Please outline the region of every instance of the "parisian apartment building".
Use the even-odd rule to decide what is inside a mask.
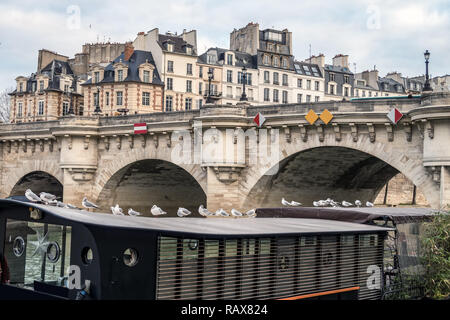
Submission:
[[[196,29],[179,33],[160,33],[158,27],[146,32],[139,32],[133,41],[125,43],[98,43],[84,44],[80,52],[72,58],[44,49],[39,51],[37,71],[28,76],[16,77],[16,88],[11,94],[11,122],[47,121],[70,115],[89,116],[97,115],[112,116],[158,112],[171,112],[198,109],[208,102],[220,105],[234,105],[241,102],[245,90],[245,102],[251,105],[291,104],[402,96],[420,94],[425,80],[423,76],[410,78],[404,77],[398,72],[392,72],[381,78],[376,68],[357,73],[351,71],[349,54],[337,54],[328,60],[323,54],[313,55],[304,59],[297,59],[294,54],[292,33],[288,30],[261,29],[258,23],[251,23],[230,32],[229,48],[210,47],[204,52],[198,52]],[[430,84],[438,90],[448,90],[449,76],[434,77]]]

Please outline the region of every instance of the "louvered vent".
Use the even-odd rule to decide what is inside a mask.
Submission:
[[[366,269],[371,265],[382,267],[383,255],[383,239],[379,239],[377,234],[364,235],[312,236],[307,237],[271,238],[213,240],[159,237],[159,245],[157,279],[157,299],[277,299],[355,287],[360,287],[358,295],[360,299],[376,299],[380,297],[380,290],[369,290],[366,283],[369,276]]]

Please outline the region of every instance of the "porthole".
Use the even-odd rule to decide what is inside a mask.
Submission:
[[[196,250],[198,247],[198,240],[191,239],[190,241],[189,239],[188,246],[191,251],[192,250]]]
[[[138,262],[139,256],[137,250],[130,248],[129,248],[124,251],[123,258],[124,264],[130,267],[131,267],[135,266]]]
[[[24,239],[21,236],[17,236],[14,240],[13,247],[13,252],[16,257],[21,257],[23,254],[25,250],[25,243]]]
[[[83,263],[87,265],[92,263],[93,259],[93,252],[91,248],[87,247],[85,247],[82,251],[82,259]]]
[[[57,242],[52,242],[48,244],[46,252],[47,259],[52,263],[56,263],[59,260],[61,252],[60,247]]]

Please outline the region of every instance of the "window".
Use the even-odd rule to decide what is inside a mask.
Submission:
[[[278,78],[278,74],[279,73],[275,72],[273,74],[273,84],[279,84]]]
[[[67,102],[63,102],[63,106],[62,113],[63,116],[67,115],[69,111],[69,103]]]
[[[6,222],[6,233],[11,241],[5,241],[5,247],[4,256],[10,266],[10,285],[18,287],[32,289],[35,281],[39,281],[52,286],[64,286],[64,281],[59,281],[62,279],[67,279],[71,256],[70,247],[72,231],[70,226],[66,226],[23,221],[8,219]],[[35,250],[36,254],[32,255]]]
[[[40,79],[39,84],[40,89],[38,90],[43,91],[44,89],[44,82],[45,81],[41,80]]]
[[[306,75],[311,75],[311,71],[310,71],[308,66],[307,65],[303,65],[303,70]]]
[[[302,101],[302,94],[297,94],[297,103],[301,103]]]
[[[331,73],[329,75],[329,81],[335,81],[335,74]]]
[[[349,96],[349,89],[350,88],[346,87],[344,89],[344,96]]]
[[[118,106],[122,106],[123,100],[123,93],[122,91],[118,91],[116,94],[116,105]]]
[[[253,89],[249,89],[248,92],[248,98],[251,100],[253,100]]]
[[[286,103],[284,104],[288,103],[288,93],[287,91],[283,91],[282,94],[282,103]]]
[[[365,97],[366,95],[366,91],[362,91],[362,97]]]
[[[99,72],[95,72],[94,75],[95,83],[98,83],[100,80],[100,73]]]
[[[278,67],[279,65],[279,61],[278,57],[274,57],[273,60],[273,66]]]
[[[311,102],[311,95],[306,95],[306,102]]]
[[[187,45],[185,51],[186,49],[186,54],[191,55],[192,53],[192,47],[188,46]]]
[[[191,110],[192,108],[192,98],[186,98],[185,101],[185,110]]]
[[[277,32],[267,31],[265,32],[264,33],[264,40],[270,40],[275,41],[282,42],[282,34]]]
[[[123,70],[118,70],[118,81],[123,81]]]
[[[215,64],[217,61],[216,55],[214,54],[207,54],[207,63],[210,64]]]
[[[311,90],[311,80],[307,80],[307,90]]]
[[[98,106],[99,104],[99,95],[96,91],[93,95],[94,106]]]
[[[346,84],[350,83],[349,76],[345,75],[344,78],[344,83],[348,83]]]
[[[283,58],[282,60],[282,64],[283,68],[287,68],[288,67],[287,63],[287,59]]]
[[[197,109],[200,109],[201,108],[203,103],[203,99],[198,99],[197,102]]]
[[[300,88],[302,88],[302,79],[297,79],[297,86]]]
[[[44,113],[44,101],[42,100],[41,99],[38,103],[38,115],[43,115]]]
[[[227,91],[226,95],[227,93],[227,98],[233,98],[232,89],[232,87],[231,86],[227,86]]]
[[[84,106],[82,105],[79,106],[79,111],[78,112],[80,116],[83,116],[84,112]]]
[[[270,78],[269,80],[270,76],[269,71],[264,71],[264,83],[270,83]]]
[[[191,80],[187,80],[186,83],[186,92],[192,92],[192,82]]]
[[[269,64],[269,56],[268,55],[264,55],[263,62],[266,66],[267,65]]]
[[[167,66],[167,72],[174,72],[173,65],[173,61],[170,61],[169,59]]]
[[[229,65],[233,65],[233,55],[231,54],[227,54],[227,64]]]
[[[356,89],[356,96],[359,97],[359,91],[360,90]]]
[[[65,93],[69,92],[69,86],[70,85],[66,84],[64,86],[64,92],[67,92]]]
[[[227,82],[231,83],[232,81],[232,72],[231,70],[227,70]]]
[[[369,91],[369,97],[372,97],[372,93],[373,92]]]
[[[23,92],[23,84],[21,81],[19,84],[19,92]]]
[[[201,81],[199,84],[199,93],[201,96],[202,92],[202,87],[203,83]]]
[[[165,111],[169,111],[168,112],[172,111],[172,109],[173,97],[171,96],[166,96],[166,106]]]
[[[109,106],[109,102],[110,94],[111,93],[107,92],[105,94],[105,102],[106,106]]]
[[[330,94],[335,94],[335,86],[334,85],[330,85]]]
[[[201,65],[199,68],[199,77],[202,78],[203,76],[203,68]]]
[[[277,89],[274,89],[273,92],[273,102],[279,102],[279,96],[278,92],[279,93]]]
[[[264,101],[270,101],[269,94],[270,96],[270,90],[267,88],[265,88],[264,91]]]
[[[320,75],[318,71],[317,67],[313,66],[311,66],[311,70],[312,70],[314,76],[320,76]]]
[[[143,73],[143,82],[149,83],[150,81],[150,72],[148,70],[144,70]]]
[[[151,105],[150,104],[150,93],[148,92],[143,92],[142,97],[142,105],[147,106]]]
[[[283,74],[282,79],[282,81],[284,86],[288,86],[288,76],[287,74]]]
[[[172,52],[174,51],[174,45],[170,43],[167,43],[167,51]]]
[[[192,69],[192,65],[193,64],[189,63],[187,65],[187,75],[191,75],[193,74]]]
[[[320,87],[320,85],[319,81],[315,81],[315,90],[318,91],[319,91]]]
[[[167,78],[166,87],[167,90],[173,90],[173,79],[171,78]]]
[[[315,102],[319,102],[320,97],[319,96],[315,96]]]
[[[22,102],[19,102],[18,105],[18,110],[17,115],[18,117],[22,117],[23,106]]]
[[[252,85],[252,74],[250,73],[246,73],[246,84],[248,85]]]

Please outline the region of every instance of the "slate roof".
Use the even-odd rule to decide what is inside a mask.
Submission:
[[[322,78],[322,73],[318,65],[316,64],[311,64],[303,62],[299,62],[298,61],[294,62],[294,68],[296,73],[299,74],[309,76],[318,77]]]
[[[378,81],[378,84],[381,91],[386,92],[399,93],[403,93],[405,92],[404,87],[402,84],[390,78],[380,77]],[[399,87],[401,87],[401,91],[397,91],[398,86]],[[387,85],[387,87],[384,86]]]
[[[214,54],[218,57],[215,65],[226,65],[226,52],[233,52],[235,56],[235,62],[234,66],[242,68],[245,64],[246,69],[257,69],[256,57],[249,54],[238,51],[221,48],[215,47],[217,48],[210,48],[204,53],[198,57],[198,62],[202,63],[207,64],[207,57],[208,53],[210,54]],[[244,58],[247,61],[244,63]],[[221,60],[224,63],[220,63]]]
[[[98,83],[110,83],[114,82],[114,64],[121,62],[122,63],[128,66],[127,77],[121,82],[143,82],[139,77],[139,66],[147,61],[155,67],[152,80],[150,83],[158,85],[163,85],[154,61],[152,54],[148,51],[135,50],[128,61],[124,61],[124,53],[118,56],[114,61],[107,65],[105,69],[104,68],[105,73],[104,78]],[[82,84],[85,85],[92,84],[92,78],[91,78]]]
[[[196,56],[197,52],[195,52],[195,48],[184,40],[182,37],[173,35],[169,35],[159,34],[158,37],[158,43],[164,51],[165,50],[166,50],[164,43],[168,42],[174,44],[174,50],[173,52],[182,54],[186,54],[185,47],[186,46],[191,46],[193,51],[192,56]]]
[[[324,69],[325,71],[341,73],[351,74],[351,75],[353,74],[348,67],[335,66],[327,64],[325,64]]]

